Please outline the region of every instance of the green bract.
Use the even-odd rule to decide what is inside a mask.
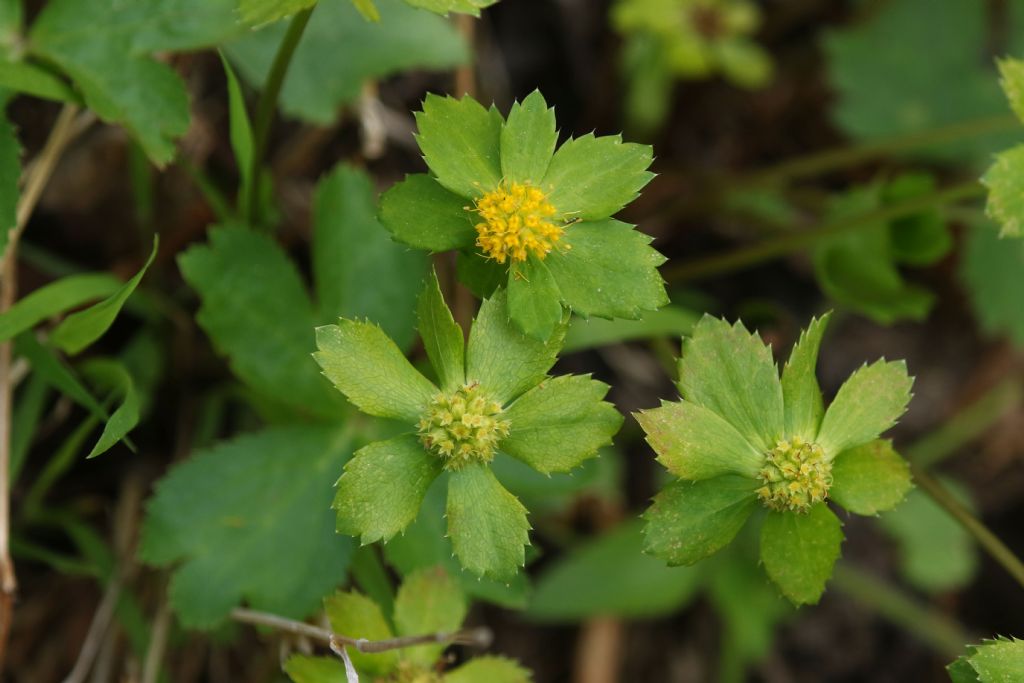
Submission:
[[[325,607],[333,632],[352,638],[381,640],[399,636],[413,636],[437,633],[452,633],[460,628],[468,608],[465,598],[457,584],[441,568],[429,568],[409,574],[398,591],[391,621],[395,626],[394,632],[379,604],[356,591],[339,592],[325,600]],[[439,673],[437,666],[445,646],[441,644],[427,644],[369,655],[349,648],[350,657],[360,677],[380,683],[528,683],[531,679],[530,673],[511,660],[493,656],[478,657],[450,671]],[[295,655],[286,660],[285,670],[294,683],[336,683],[347,680],[343,663],[336,658]]]
[[[1024,641],[1001,637],[994,640],[985,641],[980,645],[968,647],[968,654],[962,656],[947,667],[952,683],[1008,683],[1024,680]]]
[[[1024,145],[1019,145],[996,155],[995,161],[981,181],[990,189],[986,209],[988,215],[1002,226],[1001,236],[1024,237]],[[1001,84],[1012,109],[1019,119],[1024,123],[1024,62],[1010,58],[998,62],[1002,78]]]
[[[879,362],[861,367],[845,382],[826,411],[815,375],[816,357],[829,317],[814,320],[798,341],[780,377],[769,348],[741,325],[704,316],[686,343],[679,363],[681,400],[639,413],[637,417],[661,463],[680,480],[663,489],[645,515],[646,550],[676,565],[691,565],[727,546],[759,505],[767,509],[761,533],[761,559],[769,576],[794,603],[814,603],[820,597],[838,554],[842,538],[841,523],[825,502],[830,498],[854,514],[872,515],[897,505],[911,485],[908,468],[889,443],[876,438],[893,425],[906,408],[912,383],[902,362]]]
[[[380,328],[371,323],[342,319],[338,324],[318,328],[316,358],[327,378],[366,414],[402,421],[411,427],[407,434],[371,444],[358,451],[339,480],[335,503],[339,531],[361,537],[363,544],[391,538],[414,520],[430,483],[443,474],[448,477],[447,510],[448,532],[460,564],[477,575],[508,579],[523,565],[529,527],[524,506],[497,481],[488,464],[499,450],[543,473],[571,471],[609,442],[623,420],[613,406],[602,400],[609,387],[586,376],[547,377],[566,332],[562,321],[549,342],[542,342],[524,335],[510,324],[506,292],[501,288],[483,303],[466,343],[443,298],[435,275],[427,281],[417,311],[422,341],[438,380],[437,385],[418,372]]]
[[[514,105],[506,121],[494,107],[488,110],[470,97],[457,99],[428,95],[418,116],[418,142],[432,174],[411,175],[382,195],[381,221],[402,243],[436,252],[459,249],[466,261],[459,270],[473,290],[485,295],[501,282],[506,282],[509,316],[521,330],[538,339],[548,339],[560,324],[563,304],[582,316],[638,318],[642,310],[653,310],[668,302],[657,268],[665,259],[649,246],[651,238],[610,217],[632,201],[653,176],[647,169],[653,159],[650,147],[622,142],[619,136],[595,137],[591,134],[566,141],[558,150],[555,117],[538,91]]]

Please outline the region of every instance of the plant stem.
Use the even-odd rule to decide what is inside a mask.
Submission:
[[[837,564],[833,577],[837,589],[874,610],[884,618],[912,633],[948,658],[953,659],[961,654],[965,645],[971,639],[956,621],[921,604],[894,587],[860,569],[848,564]]]
[[[76,132],[74,125],[77,109],[75,105],[64,105],[43,148],[28,170],[16,213],[16,224],[10,230],[7,245],[0,261],[0,315],[9,310],[17,299],[17,249],[19,240],[61,154]],[[11,371],[12,361],[12,342],[0,343],[0,671],[2,671],[13,613],[13,605],[17,587],[16,575],[10,553],[10,461],[13,391]]]
[[[276,615],[237,607],[231,613],[231,618],[238,622],[267,627],[293,634],[300,635],[329,644],[340,644],[350,646],[363,653],[378,653],[427,643],[451,643],[482,647],[487,647],[493,638],[491,632],[485,628],[466,629],[451,633],[443,632],[412,636],[406,636],[374,641],[337,634],[329,630]]]
[[[859,215],[843,218],[808,230],[776,237],[757,244],[664,269],[662,273],[666,280],[673,281],[695,280],[733,271],[774,259],[810,246],[822,239],[864,228],[935,207],[977,197],[984,194],[985,188],[976,181],[969,181],[931,193],[893,204]]]
[[[916,482],[932,499],[949,513],[965,530],[969,532],[987,553],[997,562],[1024,588],[1024,563],[989,529],[952,495],[945,486],[921,467],[911,461],[910,468]]]
[[[271,124],[277,107],[277,102],[295,50],[305,30],[315,6],[314,5],[295,14],[279,47],[264,85],[253,126],[253,151],[251,171],[252,187],[245,215],[250,223],[255,219],[260,203],[260,172],[267,146]]]
[[[788,160],[740,179],[738,184],[760,185],[781,184],[800,177],[810,176],[853,165],[878,157],[937,145],[967,138],[1020,128],[1021,124],[1012,114],[970,120],[925,130],[909,135],[894,136],[851,146],[839,147]]]

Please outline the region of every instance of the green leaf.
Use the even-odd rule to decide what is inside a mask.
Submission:
[[[112,324],[126,301],[136,288],[155,258],[158,248],[158,239],[154,237],[154,243],[149,257],[138,273],[107,298],[88,308],[70,315],[61,322],[50,336],[49,343],[69,354],[77,354],[94,342],[106,332]]]
[[[773,448],[784,433],[783,391],[770,349],[757,334],[748,332],[741,322],[731,325],[724,321],[705,315],[694,329],[692,337],[685,341],[679,365],[679,389],[684,399],[712,410],[731,424],[761,453]]]
[[[415,424],[438,391],[436,387],[413,367],[393,341],[376,324],[342,319],[338,324],[316,328],[317,352],[313,354],[323,373],[354,405],[367,414],[404,421],[409,424]]]
[[[711,410],[695,403],[680,401],[676,402],[664,402],[662,406],[637,413],[636,418],[646,434],[646,439],[656,453],[658,461],[677,477],[693,481],[709,479],[725,474],[735,474],[755,479],[764,461],[764,454],[756,449],[726,420]]]
[[[404,435],[385,441],[374,442],[360,449],[346,465],[344,473],[338,481],[333,507],[337,510],[337,531],[360,538],[363,545],[380,540],[386,541],[409,525],[416,517],[427,490],[442,469],[441,460],[427,453],[415,435]]]
[[[423,111],[416,114],[418,131],[417,140],[425,160],[441,185],[462,197],[475,198],[497,187],[503,178],[500,160],[500,140],[504,121],[495,108],[486,109],[469,95],[459,99],[428,94],[423,104]]]
[[[851,375],[840,388],[834,400],[828,408],[822,421],[817,440],[830,460],[846,450],[872,441],[895,424],[905,411],[911,397],[912,378],[908,376],[905,361],[890,362],[879,360],[872,364],[863,366]]]
[[[524,548],[528,541],[527,511],[518,500],[501,485],[487,466],[474,464],[450,474],[446,509],[448,532],[456,556],[463,567],[475,574],[502,580],[509,580],[517,574],[525,559]]]
[[[947,666],[947,672],[949,675],[952,683],[980,683],[977,673],[970,665],[966,655],[960,657],[951,664]]]
[[[376,22],[380,22],[380,14],[373,0],[352,0],[354,6],[367,21]]]
[[[428,266],[428,256],[395,243],[377,220],[373,183],[366,173],[341,163],[318,184],[314,200],[313,270],[321,319],[332,322],[338,318],[368,318],[379,324],[401,349],[409,348],[415,337],[413,308]]]
[[[6,253],[10,232],[15,228],[17,221],[17,207],[20,195],[19,190],[19,182],[21,174],[21,166],[20,162],[21,148],[13,127],[5,117],[0,117],[0,259]]]
[[[508,283],[507,298],[510,317],[517,326],[529,336],[542,341],[547,340],[562,321],[563,313],[560,290],[546,264],[532,255],[526,261],[511,267]]]
[[[879,439],[841,453],[834,460],[832,470],[833,484],[829,491],[830,498],[850,512],[862,515],[874,515],[894,508],[901,503],[912,486],[909,467],[900,455],[893,449],[891,441]]]
[[[830,82],[839,99],[835,117],[843,130],[857,140],[874,140],[918,132],[928,128],[976,120],[1001,114],[1006,109],[993,71],[982,57],[989,42],[989,17],[984,5],[971,0],[951,0],[943,4],[943,12],[935,12],[931,0],[902,0],[884,5],[864,21],[827,36],[824,45],[830,68]],[[990,153],[1011,143],[1017,132],[965,137],[922,150],[918,155],[948,159],[965,158],[983,162]],[[1022,14],[1016,6],[1008,10],[1004,26],[1010,41],[1004,48],[1018,54],[1024,46],[1020,38]],[[958,98],[949,98],[950,83],[957,83]],[[917,58],[927,53],[927,61]]]
[[[841,528],[842,524],[825,503],[817,503],[804,513],[769,511],[762,526],[761,537],[761,560],[769,577],[777,584],[783,594],[795,604],[816,604],[824,591],[826,583],[831,576],[834,564],[840,553],[840,546],[843,539]]]
[[[824,413],[822,394],[816,376],[816,368],[820,344],[831,314],[827,313],[819,319],[814,319],[802,333],[791,353],[790,357],[783,370],[781,378],[785,416],[785,432],[788,437],[799,436],[812,443],[815,439]]]
[[[557,247],[544,259],[560,290],[564,303],[576,313],[585,317],[593,316],[639,319],[642,310],[653,310],[668,303],[663,281],[656,268],[666,259],[649,246],[652,238],[615,219],[571,225],[566,230],[562,248]]]
[[[488,655],[475,658],[444,675],[443,679],[444,683],[530,683],[532,679],[531,673],[512,660],[500,656]]]
[[[404,0],[410,5],[418,8],[425,9],[438,14],[446,15],[450,12],[464,13],[479,16],[480,10],[496,3],[498,0]]]
[[[100,437],[86,458],[91,459],[105,452],[124,438],[139,423],[140,403],[133,378],[121,363],[107,359],[92,359],[82,367],[82,373],[94,383],[121,397],[121,403],[108,418]]]
[[[477,237],[471,220],[472,214],[466,210],[467,200],[445,189],[433,177],[426,174],[409,175],[381,196],[380,218],[383,224],[392,234],[396,240],[410,246],[435,252],[441,252],[472,245]]]
[[[931,592],[949,591],[968,585],[975,575],[979,564],[978,551],[971,536],[936,503],[919,489],[909,491],[904,502],[894,510],[881,516],[879,521],[883,528],[897,540],[901,570],[908,580],[923,590]],[[974,506],[967,491],[955,481],[943,479],[943,482],[964,505],[973,510]]]
[[[1015,639],[999,638],[995,640],[984,641],[981,645],[975,646],[967,658],[968,663],[977,673],[981,683],[1011,683],[1024,679],[1024,641]]]
[[[655,175],[647,171],[653,159],[653,151],[650,146],[631,143],[623,143],[620,136],[595,137],[592,133],[582,137],[568,140],[555,152],[542,183],[543,189],[548,192],[548,201],[557,208],[560,215],[588,220],[596,220],[610,217],[635,199],[641,190]]]
[[[890,245],[893,260],[899,263],[917,266],[927,266],[938,262],[953,249],[953,237],[946,223],[947,219],[937,206],[930,209],[913,213],[889,221]],[[936,191],[936,179],[931,173],[902,173],[881,188],[882,205],[890,205],[926,195]]]
[[[56,389],[90,411],[91,414],[99,420],[105,420],[108,416],[106,411],[79,380],[73,371],[55,351],[42,345],[32,333],[23,333],[16,338],[14,351],[16,355],[26,357],[34,373],[45,378],[48,383]]]
[[[465,570],[455,558],[451,542],[447,535],[445,513],[448,478],[446,474],[438,478],[428,491],[417,519],[400,535],[393,538],[383,549],[388,562],[404,575],[408,576],[418,570],[443,566],[449,575],[455,577],[466,594],[478,599],[497,604],[508,609],[522,609],[526,604],[528,582],[526,573],[519,573],[508,582],[479,577]]]
[[[1024,310],[1018,298],[1010,293],[1024,291],[1024,241],[999,239],[996,231],[988,222],[975,224],[967,232],[967,241],[960,267],[960,276],[967,286],[973,308],[983,330],[989,334],[1006,334],[1017,346],[1024,346]]]
[[[642,515],[645,520],[645,551],[665,560],[671,565],[692,565],[724,548],[732,541],[754,510],[757,499],[755,493],[758,481],[735,475],[724,475],[719,477],[694,482],[682,481],[671,483],[656,496],[652,506]]]
[[[284,671],[294,683],[346,683],[345,669],[340,659],[336,658],[318,657],[303,655],[292,655],[284,662]]]
[[[0,341],[6,341],[50,318],[87,302],[108,297],[119,290],[123,283],[106,273],[90,273],[68,276],[39,288],[16,302],[11,308],[0,316]]]
[[[14,408],[11,420],[10,469],[10,482],[17,482],[20,473],[37,433],[38,426],[43,418],[50,396],[50,386],[44,377],[37,372],[29,375],[14,397]]]
[[[564,336],[565,324],[560,325],[546,343],[525,335],[514,327],[508,317],[507,297],[504,291],[498,290],[492,297],[483,302],[470,332],[467,350],[467,381],[479,383],[492,399],[505,404],[518,397],[541,382],[555,361]]]
[[[557,140],[556,120],[553,108],[549,108],[539,90],[535,90],[522,103],[514,102],[501,132],[500,145],[501,166],[503,177],[507,182],[529,183],[540,187],[554,153]]]
[[[247,23],[257,25],[274,22],[303,10],[316,4],[317,0],[238,0],[238,6],[241,19]]]
[[[304,414],[326,419],[336,419],[343,411],[344,402],[320,376],[308,355],[315,350],[314,335],[316,317],[299,273],[280,247],[269,236],[236,226],[215,228],[209,232],[209,244],[190,247],[178,260],[183,277],[198,293],[202,303],[196,318],[219,352],[227,356],[233,373],[260,396]]]
[[[511,422],[511,433],[500,445],[501,450],[517,458],[542,473],[567,472],[579,466],[584,460],[596,456],[599,448],[610,443],[613,436],[621,426],[623,419],[615,407],[602,400],[610,387],[587,376],[565,375],[545,381],[525,393],[506,410],[503,417]]]
[[[1011,56],[1003,59],[998,59],[997,64],[1000,75],[1000,85],[1012,109],[1019,119],[1024,123],[1024,62]]]
[[[611,616],[634,619],[658,617],[676,612],[694,596],[702,575],[696,568],[666,567],[662,561],[642,553],[643,540],[639,520],[633,520],[571,549],[540,577],[526,613],[529,618],[546,622],[580,621],[597,616]]]
[[[0,61],[0,87],[15,92],[53,101],[78,104],[82,103],[80,96],[69,84],[45,67],[25,62],[10,62]]]
[[[440,567],[415,571],[407,576],[399,589],[395,601],[394,619],[398,635],[410,636],[437,633],[452,633],[460,628],[468,610],[466,600],[456,581]],[[423,645],[404,650],[404,659],[428,668],[437,662],[445,648],[445,643],[427,646]]]
[[[227,80],[229,115],[229,138],[240,178],[240,187],[238,201],[240,207],[248,206],[254,183],[253,170],[254,138],[244,96],[236,75],[224,54],[220,52],[221,61]]]
[[[370,24],[348,0],[332,0],[318,4],[295,51],[280,97],[281,107],[286,114],[324,127],[335,121],[340,109],[357,101],[366,82],[384,79],[394,74],[412,69],[448,70],[469,61],[469,49],[455,27],[439,17],[429,16],[410,7],[400,0],[375,0],[381,20]],[[279,22],[247,34],[224,47],[244,80],[256,88],[262,88],[288,26]],[[276,5],[275,0],[261,0]]]
[[[1019,145],[996,155],[994,163],[981,180],[989,190],[986,213],[1001,226],[1000,237],[1024,237],[1024,185],[1024,145]]]
[[[442,295],[436,273],[432,269],[418,301],[417,312],[420,333],[426,353],[438,376],[442,390],[451,391],[465,384],[465,341],[461,327],[454,319]]]
[[[369,598],[355,591],[345,592],[340,591],[323,600],[332,631],[352,638],[371,640],[381,640],[393,637],[391,629],[379,606]],[[350,658],[359,671],[373,677],[379,676],[383,677],[395,670],[399,659],[399,652],[395,650],[372,654],[360,652],[350,647],[348,651]]]
[[[166,567],[181,562],[170,583],[170,601],[185,626],[210,627],[220,622],[243,600],[254,608],[300,619],[316,609],[321,599],[343,580],[353,546],[350,540],[336,535],[330,506],[332,482],[348,454],[350,437],[335,429],[300,426],[273,428],[244,436],[200,452],[175,467],[157,485],[155,494],[148,503],[139,556],[148,564]]]
[[[658,310],[646,312],[641,320],[607,320],[596,318],[587,319],[576,317],[571,321],[565,340],[563,352],[575,352],[622,342],[663,337],[677,337],[688,336],[701,315],[678,306],[665,306]]]

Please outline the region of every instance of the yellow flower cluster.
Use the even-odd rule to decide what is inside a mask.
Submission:
[[[767,453],[765,463],[757,477],[764,485],[757,491],[761,500],[767,507],[779,511],[787,510],[805,512],[815,503],[825,500],[832,483],[832,464],[826,458],[820,446],[798,437],[789,440],[780,440],[774,448]]]
[[[474,209],[482,221],[475,226],[478,236],[476,243],[488,257],[502,264],[510,259],[514,262],[526,261],[529,252],[542,260],[562,237],[564,229],[550,219],[558,212],[548,201],[544,193],[529,184],[512,183],[502,184],[475,201]]]
[[[418,423],[418,435],[425,448],[443,459],[445,468],[451,470],[459,469],[472,462],[491,462],[500,441],[509,434],[510,421],[500,419],[502,409],[500,404],[484,396],[477,385],[472,384],[460,388],[449,394],[437,394]]]

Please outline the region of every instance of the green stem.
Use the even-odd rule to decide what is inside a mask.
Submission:
[[[954,620],[921,604],[894,587],[863,571],[847,564],[838,564],[835,569],[833,579],[835,586],[850,597],[871,608],[887,620],[913,634],[950,659],[958,657],[970,639],[963,628]]]
[[[934,128],[907,135],[901,135],[823,151],[785,161],[775,166],[759,171],[739,180],[740,184],[758,185],[781,184],[797,178],[819,174],[860,163],[875,158],[951,142],[965,138],[975,137],[1019,128],[1021,124],[1014,115],[1002,115],[971,120]]]
[[[252,189],[245,214],[250,223],[255,219],[260,203],[260,172],[267,146],[271,124],[277,107],[278,98],[295,50],[306,28],[315,5],[295,14],[279,47],[264,85],[253,127],[253,151],[251,171]]]
[[[926,471],[912,462],[910,465],[913,476],[918,486],[958,522],[964,529],[970,533],[984,550],[996,561],[1024,588],[1024,563],[989,529],[952,495],[945,486]]]
[[[983,434],[1011,409],[1021,404],[1022,397],[1021,378],[1015,373],[991,388],[987,392],[947,420],[938,428],[915,442],[903,451],[904,457],[923,468],[928,468],[940,462]]]
[[[780,235],[757,244],[664,269],[662,273],[666,280],[673,281],[695,280],[733,271],[771,260],[808,247],[825,238],[861,229],[935,207],[981,196],[985,193],[985,188],[976,181],[968,181],[954,186],[883,207],[866,213],[837,220],[812,229],[790,234]]]

